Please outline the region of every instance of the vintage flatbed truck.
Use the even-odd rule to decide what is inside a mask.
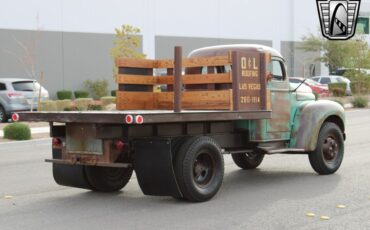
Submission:
[[[195,202],[210,200],[218,191],[223,181],[224,169],[223,154],[231,154],[236,165],[243,169],[253,169],[259,166],[266,154],[307,154],[312,168],[319,174],[331,174],[337,171],[343,159],[345,134],[344,109],[335,102],[321,100],[317,101],[312,93],[306,93],[290,87],[283,57],[275,49],[258,45],[227,45],[199,49],[192,52],[188,58],[182,58],[181,47],[175,47],[175,60],[140,60],[119,58],[115,61],[118,68],[116,79],[118,84],[117,101],[117,111],[57,112],[25,112],[13,115],[14,120],[25,121],[43,121],[50,122],[50,134],[52,138],[52,159],[45,159],[53,164],[53,175],[57,184],[104,192],[113,192],[122,189],[129,181],[134,170],[140,187],[144,194],[169,196]],[[162,92],[152,90],[155,85],[164,85]],[[159,69],[166,72],[165,76],[158,76],[154,72]]]

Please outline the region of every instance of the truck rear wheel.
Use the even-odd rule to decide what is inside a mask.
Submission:
[[[202,137],[194,137],[189,139],[180,147],[175,159],[174,168],[176,177],[179,187],[184,199],[195,202],[202,202],[211,199],[218,191],[222,184],[224,172],[224,162],[220,147],[218,145],[211,137],[200,136]]]
[[[258,167],[262,162],[264,157],[264,154],[260,154],[252,152],[250,153],[242,153],[232,154],[232,158],[235,164],[239,167],[243,169],[254,169]]]
[[[56,164],[54,162],[52,168],[53,172],[53,176],[56,183],[63,186],[75,187],[78,188],[87,189],[91,190],[92,189],[86,178],[83,165],[72,165]]]
[[[317,173],[322,175],[331,174],[337,171],[339,168],[343,159],[344,151],[344,145],[343,136],[341,131],[339,127],[335,123],[327,122],[323,124],[320,131],[317,142],[317,146],[315,150],[309,154],[309,160],[312,167]]]
[[[85,166],[85,172],[87,180],[90,185],[92,190],[102,192],[113,192],[121,190],[129,181],[131,177],[133,172],[133,168],[117,168],[107,167],[89,166]]]

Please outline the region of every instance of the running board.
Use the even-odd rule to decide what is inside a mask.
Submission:
[[[258,152],[259,151],[261,151],[262,154],[266,154],[270,155],[271,154],[288,153],[298,153],[296,154],[302,153],[300,154],[306,153],[305,149],[288,148],[280,149],[270,149],[261,147],[257,147]]]
[[[303,149],[286,148],[284,149],[271,149],[260,147],[258,147],[253,150],[254,149],[246,149],[234,150],[224,151],[224,153],[229,154],[234,154],[247,153],[260,152],[261,154],[265,154],[270,155],[270,154],[289,153],[298,153],[296,154],[303,153],[301,154],[308,152]]]
[[[73,162],[69,160],[53,159],[45,159],[45,162],[57,164],[74,165],[81,165],[94,166],[105,167],[122,168],[128,168],[132,167],[132,164],[128,163],[102,163],[86,164],[82,164],[79,162]]]

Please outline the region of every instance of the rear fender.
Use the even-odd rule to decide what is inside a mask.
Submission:
[[[324,122],[329,121],[335,123],[339,126],[343,133],[343,137],[345,138],[345,130],[344,126],[345,120],[344,110],[342,106],[335,102],[327,100],[321,100],[319,101],[315,101],[303,104],[297,110],[293,121],[291,137],[290,146],[292,148],[303,149],[308,152],[315,150],[317,143],[318,136],[321,128]]]

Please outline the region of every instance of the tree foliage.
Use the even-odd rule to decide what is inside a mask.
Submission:
[[[315,60],[326,64],[329,68],[330,73],[340,67],[348,68],[353,68],[357,69],[362,68],[370,69],[370,54],[368,45],[363,36],[357,36],[349,40],[344,41],[330,40],[324,38],[320,35],[315,35],[311,33],[303,37],[303,41],[300,49],[307,51],[319,51],[323,54]]]
[[[146,55],[140,52],[139,49],[141,45],[141,40],[139,36],[138,36],[140,33],[140,29],[136,27],[129,25],[123,25],[119,28],[115,28],[116,37],[115,38],[114,43],[114,47],[110,49],[110,53],[113,59],[118,58],[116,57],[133,58],[144,58],[147,56]]]
[[[98,80],[92,81],[94,80],[88,80],[84,81],[84,84],[85,86],[91,93],[96,99],[100,99],[100,98],[108,95],[108,81],[104,79],[105,80]]]

